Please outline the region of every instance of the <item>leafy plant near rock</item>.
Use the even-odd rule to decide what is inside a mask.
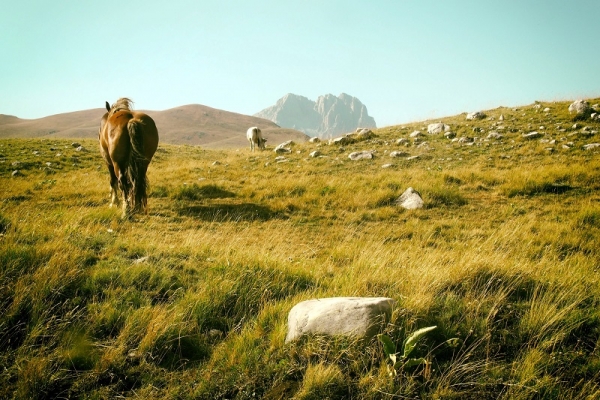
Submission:
[[[148,214],[122,222],[118,210],[108,207],[108,175],[97,151],[78,152],[69,140],[0,140],[0,398],[146,398],[150,399],[425,398],[598,398],[600,394],[600,291],[597,280],[600,239],[600,149],[586,146],[600,141],[600,121],[587,118],[574,123],[565,103],[542,102],[533,105],[485,110],[483,119],[466,120],[466,114],[374,130],[375,137],[341,147],[324,143],[297,143],[281,160],[274,152],[207,150],[198,147],[161,145],[148,171],[152,189]],[[391,297],[401,305],[389,321],[387,353],[382,364],[382,343],[375,339],[366,343],[340,338],[308,337],[294,344],[285,344],[288,311],[302,300],[338,296]],[[400,209],[394,201],[410,186],[421,194],[425,207],[412,210]],[[439,134],[426,134],[430,122],[448,125],[458,141]],[[369,150],[374,158],[350,161],[349,153]],[[438,327],[418,334],[409,346],[400,341],[423,327]],[[420,147],[409,134],[419,129],[428,145]],[[398,379],[390,379],[393,353],[396,357]],[[81,141],[83,148],[97,149],[95,141]],[[538,139],[525,139],[522,135],[538,131]],[[456,348],[445,342],[456,337]],[[491,131],[503,134],[486,139]],[[308,156],[318,148],[320,157]]]
[[[419,339],[429,332],[437,328],[437,326],[432,326],[419,329],[405,338],[402,344],[400,352],[396,352],[396,345],[389,336],[382,334],[378,335],[378,339],[382,344],[384,353],[386,357],[392,364],[387,365],[390,376],[397,376],[397,371],[400,369],[406,369],[421,365],[425,365],[425,369],[424,376],[429,377],[431,372],[429,367],[431,363],[430,361],[423,357],[415,358],[409,358],[417,346]]]

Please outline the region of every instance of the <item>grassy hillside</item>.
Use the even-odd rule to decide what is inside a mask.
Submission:
[[[148,215],[121,222],[119,210],[108,207],[108,177],[93,140],[81,142],[88,151],[77,151],[68,140],[0,140],[0,398],[289,399],[389,399],[426,398],[449,399],[577,399],[600,398],[600,149],[585,150],[582,146],[600,141],[600,122],[571,120],[565,103],[542,103],[523,107],[489,110],[484,120],[467,121],[463,115],[443,119],[459,137],[480,137],[473,142],[448,140],[443,134],[427,135],[427,122],[377,129],[375,138],[342,147],[303,143],[279,160],[273,151],[207,150],[200,147],[161,145],[148,171],[152,186]],[[383,332],[400,346],[405,337],[419,328],[435,325],[414,353],[429,360],[430,367],[405,367],[390,377],[382,345],[375,339],[365,344],[344,338],[312,337],[285,345],[287,313],[300,300],[332,296],[388,296],[398,300],[392,319]],[[427,206],[411,212],[394,206],[394,201],[409,186],[420,192]],[[347,154],[359,150],[375,150],[374,160],[350,161]],[[421,129],[426,145],[415,144],[410,133]],[[390,158],[395,149],[418,158]],[[504,138],[484,140],[491,130],[504,134]],[[541,134],[536,140],[522,137],[533,130]],[[409,146],[396,144],[398,138],[409,138]],[[322,157],[308,157],[317,148]]]

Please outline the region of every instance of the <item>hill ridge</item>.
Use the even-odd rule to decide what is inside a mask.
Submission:
[[[283,128],[272,122],[264,119],[233,112],[222,110],[199,104],[188,104],[161,111],[139,110],[148,113],[155,121],[158,127],[161,143],[172,144],[198,145],[209,148],[227,148],[244,147],[248,143],[244,133],[250,126],[257,126],[262,129],[267,129],[272,137],[271,144],[280,141],[293,140],[302,142],[307,140],[306,135],[293,129]],[[69,138],[76,139],[97,138],[100,119],[105,112],[104,107],[86,110],[67,112],[34,119],[22,119],[15,116],[0,115],[0,138]]]

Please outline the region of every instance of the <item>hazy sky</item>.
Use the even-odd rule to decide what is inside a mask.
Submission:
[[[116,1],[21,0],[3,2],[0,13],[0,113],[30,118],[100,107],[121,97],[131,97],[137,109],[162,110],[188,104],[198,104],[250,115],[272,105],[288,92],[316,100],[319,95],[347,93],[362,100],[379,127],[497,107],[526,105],[536,100],[551,101],[600,96],[600,0],[372,0],[364,1],[342,0],[220,0]]]

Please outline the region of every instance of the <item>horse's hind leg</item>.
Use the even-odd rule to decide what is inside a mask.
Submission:
[[[130,208],[131,200],[131,185],[127,178],[125,171],[119,171],[118,182],[118,187],[120,192],[122,196],[122,209],[123,211],[122,218],[126,219],[130,217],[131,211],[131,206]]]
[[[110,184],[111,188],[110,193],[111,202],[110,203],[110,207],[114,206],[119,207],[121,202],[119,196],[118,178],[117,177],[112,166],[109,166],[110,178]]]

